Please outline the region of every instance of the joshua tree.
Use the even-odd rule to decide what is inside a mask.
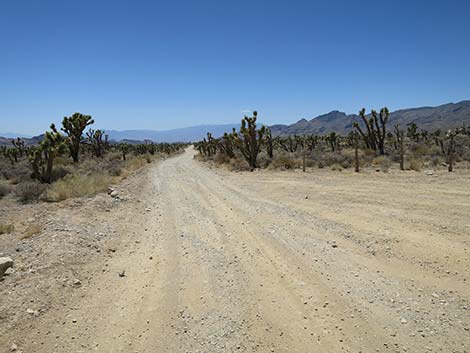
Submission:
[[[219,143],[219,147],[222,152],[226,154],[229,158],[233,158],[235,155],[234,151],[235,131],[231,132],[233,133],[224,133],[223,137],[220,139]]]
[[[446,158],[446,161],[448,165],[448,171],[453,173],[454,156],[456,148],[455,141],[456,132],[449,129],[445,137],[446,141],[440,140],[441,149],[443,153]]]
[[[305,136],[304,140],[306,141],[304,143],[306,148],[307,149],[310,151],[313,151],[318,143],[319,137],[315,135],[307,135],[309,136]]]
[[[72,158],[74,163],[78,163],[79,159],[79,151],[83,133],[86,127],[94,123],[94,121],[91,116],[78,113],[74,113],[72,116],[63,118],[61,130],[67,134],[68,138],[67,144],[68,144],[70,154]]]
[[[53,164],[56,157],[64,152],[66,148],[65,138],[62,134],[58,132],[54,124],[50,125],[51,131],[47,131],[43,140],[38,147],[33,149],[30,156],[30,160],[33,170],[33,177],[45,183],[51,183],[52,179]]]
[[[11,141],[14,147],[17,149],[19,157],[21,158],[26,150],[25,143],[19,136],[16,140],[14,139]]]
[[[416,124],[414,122],[410,124],[407,129],[407,137],[412,140],[416,142],[418,142],[420,136],[418,132],[418,128]]]
[[[261,129],[257,130],[256,122],[257,118],[257,113],[255,110],[252,117],[245,116],[241,123],[240,133],[235,135],[235,140],[236,144],[245,158],[249,165],[252,172],[257,166],[257,157],[266,132],[266,127],[262,125]]]
[[[270,159],[274,159],[273,158],[274,141],[273,139],[271,131],[270,127],[266,128],[266,147],[268,156]]]
[[[384,143],[386,136],[386,124],[388,120],[389,116],[389,110],[385,107],[381,109],[379,114],[374,110],[371,111],[371,117],[367,119],[364,108],[358,113],[363,122],[367,130],[368,131],[364,132],[358,123],[354,121],[353,125],[362,137],[367,148],[369,148],[379,152],[381,155],[385,155]]]
[[[122,154],[122,157],[124,161],[126,160],[126,156],[129,151],[129,145],[126,143],[120,143],[118,146]]]
[[[404,131],[400,129],[398,125],[395,125],[394,128],[395,128],[395,132],[396,140],[398,144],[399,153],[400,157],[400,170],[404,170]]]
[[[330,147],[332,152],[336,152],[335,151],[338,145],[338,136],[335,132],[331,132],[330,134],[325,137],[325,140]]]
[[[98,130],[91,129],[86,133],[87,137],[87,138],[91,145],[94,151],[94,153],[96,157],[100,157],[104,154],[105,143],[104,139],[103,141],[104,131],[98,129]]]
[[[7,148],[4,153],[4,154],[9,160],[11,164],[12,165],[13,165],[18,162],[18,150],[15,148]]]
[[[355,131],[351,133],[351,136],[354,147],[355,153],[355,172],[359,172],[360,171],[359,166],[360,168],[359,161],[359,151],[358,153],[359,147],[359,133],[356,131]]]
[[[296,137],[288,136],[288,137],[279,141],[281,146],[286,152],[290,152],[292,153],[297,151],[298,143],[298,138]]]

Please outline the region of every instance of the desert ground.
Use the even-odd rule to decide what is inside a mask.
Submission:
[[[0,235],[0,256],[11,256],[16,264],[0,283],[0,352],[46,353],[55,352],[351,352],[470,352],[470,173],[466,172],[365,171],[359,174],[327,170],[231,172],[194,160],[195,151],[189,147],[184,154],[148,165],[116,186],[113,196],[106,194],[48,204],[21,205],[7,198],[0,203],[0,220],[15,223],[15,233]],[[32,227],[39,228],[38,234],[24,237]]]

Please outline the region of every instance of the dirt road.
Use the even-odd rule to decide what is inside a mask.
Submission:
[[[193,160],[194,151],[188,149],[184,154],[149,167],[134,183],[139,182],[129,200],[103,215],[115,231],[113,248],[109,255],[83,266],[81,275],[95,273],[68,297],[17,330],[13,330],[0,341],[8,352],[13,341],[23,353],[55,352],[402,352],[470,352],[470,177],[463,175],[408,173],[397,174],[336,172],[317,170],[309,173],[293,172],[275,172],[233,173],[215,169]],[[122,196],[130,192],[122,187]]]

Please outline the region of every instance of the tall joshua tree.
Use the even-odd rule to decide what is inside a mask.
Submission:
[[[69,117],[64,117],[62,123],[63,127],[60,129],[67,134],[68,138],[67,145],[68,143],[69,151],[74,163],[78,163],[79,159],[79,151],[83,133],[86,127],[94,123],[94,121],[91,116],[79,113],[75,113]]]
[[[257,121],[257,113],[255,110],[252,117],[245,116],[241,123],[240,133],[235,135],[235,141],[238,147],[248,163],[252,172],[257,167],[257,157],[259,153],[266,131],[266,127],[264,126],[257,130],[256,119]]]
[[[389,109],[385,107],[381,109],[379,114],[374,110],[371,111],[371,117],[368,119],[365,114],[365,110],[364,108],[358,113],[363,122],[367,131],[363,131],[359,124],[355,121],[353,125],[362,137],[367,148],[372,149],[379,152],[381,155],[385,155],[385,150],[386,126],[389,116]]]

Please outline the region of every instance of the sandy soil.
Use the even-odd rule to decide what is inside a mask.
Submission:
[[[14,348],[25,353],[56,352],[464,352],[470,352],[470,176],[466,173],[427,173],[405,172],[355,174],[349,171],[271,172],[235,173],[213,168],[192,159],[194,152],[190,148],[185,154],[151,165],[117,187],[119,198],[102,195],[89,199],[68,201],[54,205],[19,206],[11,204],[0,212],[0,219],[14,215],[19,228],[38,221],[44,226],[42,233],[20,241],[21,234],[0,236],[0,252],[15,258],[15,271],[0,282],[0,351],[8,352]]]

